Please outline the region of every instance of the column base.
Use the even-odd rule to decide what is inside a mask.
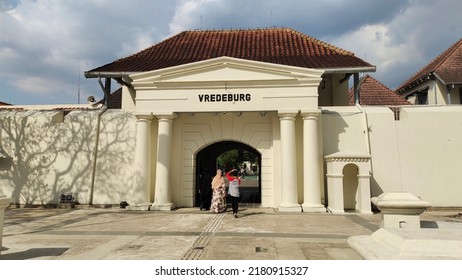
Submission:
[[[327,211],[325,206],[321,204],[303,204],[302,207],[303,212],[312,213],[324,213]]]
[[[327,206],[327,211],[333,214],[343,214],[346,212],[342,209],[335,209],[328,207]]]
[[[153,203],[150,207],[149,211],[170,211],[174,209],[175,207],[176,206],[172,203],[168,203],[160,204]]]
[[[302,209],[300,205],[298,204],[289,204],[291,205],[285,204],[287,205],[281,205],[278,207],[278,211],[281,212],[302,212]]]
[[[149,211],[151,204],[147,203],[146,204],[130,205],[126,206],[125,210],[136,211]]]

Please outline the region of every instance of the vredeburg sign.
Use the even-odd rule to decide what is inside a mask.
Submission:
[[[200,102],[246,102],[251,101],[251,94],[246,93],[225,93],[221,94],[199,94],[198,97]]]

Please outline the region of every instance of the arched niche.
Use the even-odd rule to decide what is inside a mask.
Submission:
[[[325,156],[327,171],[327,197],[328,205],[327,209],[332,213],[345,213],[345,209],[356,212],[365,213],[371,213],[370,177],[371,170],[370,161],[371,157],[367,154],[353,153],[344,153],[341,152]],[[357,176],[355,179],[351,176]]]

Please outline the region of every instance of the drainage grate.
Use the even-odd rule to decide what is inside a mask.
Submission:
[[[218,214],[212,219],[198,238],[194,243],[191,249],[186,252],[182,259],[185,260],[199,260],[205,248],[209,243],[213,235],[217,230],[221,224],[222,220],[226,216],[226,212],[221,214]]]

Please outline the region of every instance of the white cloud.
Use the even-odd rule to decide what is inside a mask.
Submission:
[[[206,29],[267,27],[271,25],[290,27],[309,35],[354,52],[359,57],[377,66],[377,73],[373,75],[390,87],[396,86],[460,38],[462,31],[462,18],[459,14],[462,9],[462,2],[458,0],[391,0],[387,1],[375,0],[310,0],[292,0],[288,3],[280,0],[140,0],[128,1],[94,0],[65,1],[55,0],[0,0],[0,90],[8,89],[8,93],[0,92],[0,96],[24,96],[21,102],[44,102],[29,97],[47,92],[49,99],[65,101],[66,95],[74,103],[80,65],[81,72],[109,63],[116,59],[135,53],[181,31],[201,28]],[[102,94],[97,81],[82,79],[82,90],[91,95]]]
[[[344,49],[349,50],[354,52],[356,56],[376,66],[377,68],[377,74],[371,74],[380,80],[385,80],[391,71],[395,71],[404,65],[413,64],[417,61],[423,61],[416,46],[408,42],[403,42],[397,43],[392,40],[389,26],[384,24],[377,24],[363,26],[354,32],[340,36],[336,38],[332,38],[331,43]]]
[[[377,73],[372,75],[393,89],[397,87],[452,44],[457,41],[462,33],[462,22],[457,14],[462,10],[462,2],[453,0],[444,0],[442,1],[410,1],[410,5],[403,9],[387,22],[368,25],[363,25],[352,32],[345,33],[338,37],[325,39],[335,45],[354,52],[359,57],[377,66]],[[445,11],[443,15],[437,11]]]
[[[198,19],[198,11],[200,11],[200,5],[201,7],[202,1],[200,0],[186,0],[178,3],[175,10],[175,13],[169,24],[169,29],[171,34],[175,34],[196,25],[197,25],[198,20],[200,24],[200,17]]]
[[[20,92],[25,96],[34,96],[48,90],[49,100],[63,99],[63,92],[73,92],[77,86],[78,69],[80,64],[81,73],[138,51],[151,45],[165,37],[168,21],[173,11],[174,2],[159,0],[155,1],[147,0],[128,1],[90,0],[68,1],[38,0],[23,0],[18,3],[1,6],[0,15],[0,63],[0,76],[5,77],[2,81],[8,84],[8,88]],[[87,80],[94,85],[92,95],[98,95],[101,90],[96,80]],[[25,98],[23,102],[42,102],[31,98]],[[73,97],[69,102],[75,102]]]

